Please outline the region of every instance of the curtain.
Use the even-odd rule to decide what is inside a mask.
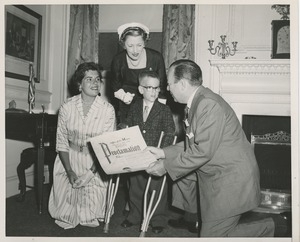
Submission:
[[[166,68],[168,68],[175,60],[182,59],[187,59],[194,60],[194,42],[195,20],[195,5],[164,5],[163,10],[163,35],[162,52],[164,57]]]
[[[69,32],[68,55],[68,59],[67,76],[68,82],[80,63],[93,61],[98,64],[98,29],[99,9],[99,5],[70,5],[70,27]]]

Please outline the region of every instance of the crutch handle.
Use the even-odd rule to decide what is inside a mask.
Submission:
[[[175,145],[177,141],[177,136],[174,136],[174,139],[172,144]]]
[[[161,131],[160,137],[159,140],[157,147],[158,148],[160,148],[162,140],[164,135],[164,131]]]

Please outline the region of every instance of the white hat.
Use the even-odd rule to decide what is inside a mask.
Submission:
[[[120,26],[118,28],[117,33],[118,31],[119,39],[120,39],[124,31],[125,30],[130,27],[138,27],[144,30],[146,34],[150,35],[149,34],[149,28],[146,26],[140,23],[133,22],[131,23],[127,23]]]

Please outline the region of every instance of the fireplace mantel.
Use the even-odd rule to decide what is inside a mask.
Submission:
[[[234,59],[236,60],[210,60],[211,66],[217,67],[220,73],[225,74],[225,73],[230,74],[234,73],[239,74],[245,74],[254,75],[258,74],[281,75],[290,75],[290,59],[276,59],[266,60],[246,59],[240,60]]]
[[[267,115],[290,116],[290,59],[272,59],[268,60],[246,59],[240,60],[236,59],[232,60],[224,59],[226,60],[210,60],[211,70],[213,78],[212,84],[212,88],[214,92],[218,93],[230,104],[237,114],[238,118],[241,120],[242,115],[246,114],[261,115]]]

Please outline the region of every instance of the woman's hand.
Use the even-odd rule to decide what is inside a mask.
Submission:
[[[133,97],[136,95],[128,92],[124,95],[123,100],[123,102],[126,104],[130,104],[132,102],[133,98]]]
[[[119,130],[123,129],[128,128],[128,125],[124,123],[119,123],[117,126],[117,130]]]
[[[119,91],[114,92],[114,96],[119,99],[122,100],[123,100],[123,99],[125,95],[125,91],[122,89],[117,90]]]
[[[126,104],[130,104],[132,102],[133,98],[136,95],[128,92],[124,93],[126,92],[122,89],[117,90],[119,91],[114,92],[114,96],[125,103]]]
[[[78,188],[85,187],[95,175],[95,174],[91,169],[89,170],[83,175],[78,178],[73,185],[73,188]]]
[[[76,174],[73,170],[69,170],[66,172],[70,183],[71,183],[72,187],[75,183],[75,182],[78,178]]]

